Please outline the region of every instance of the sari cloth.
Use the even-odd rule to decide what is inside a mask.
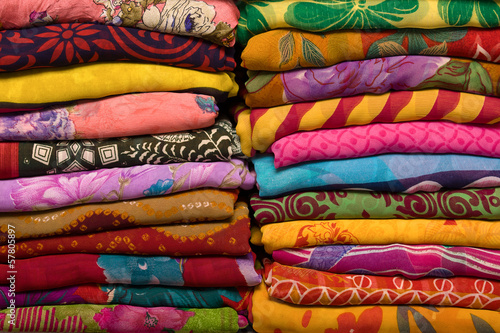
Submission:
[[[500,160],[496,158],[457,154],[388,154],[350,159],[307,162],[287,167],[275,169],[272,155],[260,154],[252,158],[257,176],[257,183],[260,197],[268,197],[279,196],[296,192],[311,190],[371,190],[375,191],[415,193],[420,191],[433,192],[443,189],[457,189],[475,187],[495,187],[500,185]]]
[[[105,231],[114,231],[150,225],[164,225],[181,223],[185,224],[224,220],[234,215],[234,206],[237,199],[239,190],[203,189],[203,188],[163,196],[142,198],[131,201],[101,202],[103,203],[78,205],[43,211],[37,211],[17,213],[5,213],[0,215],[0,244],[7,245],[8,231],[9,227],[15,231],[15,237],[17,241],[29,238],[36,238],[56,236],[81,235]]]
[[[32,0],[20,2],[16,0],[5,0],[0,12],[1,29],[15,29],[50,25],[54,23],[93,22],[110,25],[140,28],[141,29],[181,35],[193,36],[206,39],[225,46],[234,46],[234,31],[238,22],[239,12],[236,6],[232,1],[220,0],[200,0],[148,1],[116,2],[112,0],[89,0],[67,1],[62,2],[55,0]]]
[[[177,67],[158,64],[143,63],[95,62],[72,66],[5,73],[1,73],[0,89],[3,93],[0,98],[0,112],[14,112],[18,109],[30,109],[34,110],[56,104],[61,104],[79,100],[104,98],[104,97],[129,93],[170,91],[199,93],[214,96],[219,102],[236,95],[238,88],[232,72],[216,72],[212,73]],[[112,78],[112,81],[103,79],[104,77]]]
[[[123,133],[123,137],[106,139],[91,139],[66,141],[0,142],[0,179],[40,176],[47,174],[54,174],[119,167],[128,167],[147,164],[157,165],[162,164],[186,162],[205,162],[228,161],[233,158],[246,157],[241,153],[239,141],[234,128],[228,119],[218,118],[213,126],[202,129],[155,135],[134,136],[128,137]],[[115,157],[110,159],[110,155]]]
[[[326,67],[345,61],[359,60],[402,55],[435,55],[473,59],[498,63],[500,59],[500,50],[497,46],[497,37],[500,32],[499,28],[486,29],[467,27],[452,27],[454,28],[432,29],[362,30],[339,30],[323,33],[313,33],[291,29],[277,29],[253,36],[243,50],[241,56],[241,65],[249,70],[285,71],[301,68]]]
[[[278,168],[308,161],[354,158],[384,154],[398,153],[464,154],[500,158],[500,124],[489,125],[461,124],[442,121],[417,121],[414,122],[392,123],[376,123],[367,125],[293,133],[280,139],[273,143],[269,150],[274,154],[274,166]]]
[[[500,224],[495,222],[475,220],[414,219],[410,220],[394,219],[345,219],[340,220],[298,221],[268,224],[261,227],[262,236],[261,240],[267,253],[286,248],[300,248],[312,246],[339,244],[354,245],[358,244],[367,245],[384,245],[396,243],[407,244],[430,244],[454,246],[466,246],[493,249],[500,249]]]
[[[399,277],[373,276],[361,274],[340,274],[317,271],[313,269],[300,268],[282,265],[268,260],[265,264],[265,282],[268,288],[269,296],[293,304],[325,306],[380,305],[418,305],[449,306],[498,311],[500,307],[500,282],[496,280],[487,280],[469,277],[433,278],[423,278],[416,280]]]
[[[0,71],[15,71],[46,67],[55,67],[100,61],[125,61],[158,63],[212,72],[217,71],[232,71],[237,66],[234,57],[234,48],[226,48],[198,38],[152,32],[131,28],[97,24],[75,23],[71,24],[59,24],[16,30],[6,30],[0,31],[0,47],[2,51],[0,58]]]
[[[299,103],[268,108],[258,108],[252,109],[244,105],[237,105],[232,110],[237,122],[236,129],[241,141],[242,149],[245,155],[252,156],[257,152],[264,152],[277,140],[287,135],[300,131],[308,131],[318,129],[329,129],[357,125],[364,125],[372,123],[385,123],[415,121],[427,121],[444,120],[461,123],[492,124],[498,122],[500,113],[500,98],[452,91],[441,89],[429,89],[417,91],[395,91],[380,95],[362,95],[330,99],[320,101]]]
[[[108,332],[123,333],[128,332],[132,333],[144,331],[153,332],[197,332],[201,333],[210,332],[236,332],[248,324],[246,318],[238,314],[235,310],[228,307],[212,309],[161,307],[141,307],[126,305],[103,305],[87,304],[77,305],[38,306],[15,309],[13,318],[8,309],[0,311],[0,329],[5,332]]]
[[[69,103],[59,106],[47,107],[40,111],[4,113],[0,117],[0,141],[42,141],[57,140],[98,139],[128,136],[151,135],[198,129],[212,126],[220,112],[213,96],[189,93],[163,92],[150,92],[111,96],[106,98]]]
[[[246,161],[235,159],[227,162],[196,162],[176,163],[164,165],[146,165],[123,168],[102,169],[98,170],[77,172],[66,174],[50,175],[28,178],[19,178],[0,181],[0,186],[3,190],[0,194],[0,211],[5,212],[45,210],[80,204],[127,200],[152,196],[162,196],[172,193],[185,191],[198,188],[209,187],[224,189],[242,188],[248,190],[254,187],[255,178],[249,170]]]
[[[444,278],[460,276],[465,276],[500,281],[500,250],[469,247],[434,245],[423,245],[419,244],[413,245],[398,244],[378,245],[347,245],[337,244],[293,249],[289,248],[275,251],[272,254],[274,260],[284,265],[293,266],[334,273],[359,274],[386,276],[403,276],[409,279],[417,279],[425,277],[433,277]]]
[[[499,0],[473,2],[469,1],[409,0],[369,0],[359,3],[354,0],[343,1],[339,0],[270,0],[243,0],[238,5],[240,12],[240,17],[237,29],[237,41],[245,46],[251,37],[270,30],[280,28],[294,28],[314,32],[326,32],[338,30],[365,29],[375,29],[380,30],[402,28],[421,28],[430,29],[467,26],[474,27],[491,28],[500,26],[500,4]]]
[[[359,332],[424,332],[432,330],[434,332],[458,332],[462,333],[479,332],[494,332],[500,330],[500,313],[496,311],[460,308],[456,307],[410,306],[403,305],[391,306],[361,306],[333,307],[294,305],[285,303],[269,296],[264,283],[261,283],[255,290],[252,301],[250,321],[257,332],[308,332],[312,333],[323,332],[348,332],[352,329]]]
[[[250,235],[250,221],[247,204],[241,201],[236,203],[233,216],[222,221],[216,221],[204,223],[188,224],[163,225],[152,227],[138,227],[121,230],[92,233],[84,235],[48,237],[29,240],[17,240],[15,246],[15,259],[25,259],[45,255],[65,253],[91,253],[147,255],[187,256],[210,255],[220,255],[241,256],[251,252],[249,241]],[[7,255],[10,247],[3,244],[0,248],[0,253],[5,254],[5,259],[0,259],[0,261],[7,262]]]
[[[8,284],[8,278],[15,274],[15,286],[16,292],[50,289],[91,283],[106,284],[155,285],[197,287],[222,287],[253,286],[261,282],[261,275],[254,269],[255,256],[252,252],[242,257],[216,256],[178,257],[160,256],[139,256],[104,254],[100,255],[92,254],[62,254],[36,257],[28,259],[16,260],[14,272],[5,264],[0,264],[0,274],[1,280]]]
[[[246,310],[252,294],[252,287],[201,288],[175,287],[151,285],[147,286],[135,286],[120,284],[86,284],[48,290],[44,290],[24,292],[17,292],[15,298],[17,307],[48,305],[81,304],[121,304],[147,307],[162,306],[190,308],[209,308],[230,307],[238,311]],[[9,307],[9,287],[0,285],[0,308],[4,309]]]
[[[500,65],[487,62],[482,62],[465,59],[433,56],[414,55],[377,58],[367,60],[343,62],[329,67],[302,69],[297,69],[280,73],[260,71],[248,71],[249,78],[245,84],[245,104],[251,107],[269,107],[287,104],[321,100],[369,93],[374,94],[382,94],[392,91],[398,91],[432,89],[444,89],[500,97]]]
[[[404,193],[398,193],[363,191],[321,191],[299,192],[275,198],[263,198],[254,193],[250,199],[250,204],[253,211],[253,215],[257,223],[264,224],[295,220],[315,220],[371,218],[375,219],[382,218],[386,219],[395,218],[403,219],[424,218],[500,220],[500,187],[492,188],[477,188],[457,190],[447,190],[434,192]]]

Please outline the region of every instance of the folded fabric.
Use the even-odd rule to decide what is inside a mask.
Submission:
[[[435,278],[425,278],[414,280],[401,277],[372,276],[360,274],[341,274],[322,272],[310,269],[286,266],[275,262],[266,262],[265,267],[265,282],[268,288],[269,296],[293,304],[324,306],[373,305],[418,305],[449,306],[499,311],[500,307],[500,282],[496,280],[489,280],[467,277]]]
[[[32,238],[68,235],[80,235],[111,230],[112,231],[150,225],[164,225],[176,223],[182,223],[186,224],[199,222],[224,220],[233,216],[235,203],[238,197],[238,190],[222,190],[215,188],[211,189],[199,189],[162,196],[142,198],[131,201],[104,202],[95,204],[78,205],[59,209],[18,213],[5,213],[0,215],[0,245],[7,244],[9,227],[15,231],[15,237],[17,241],[27,238]]]
[[[268,107],[280,105],[356,95],[367,93],[382,94],[391,91],[419,90],[433,88],[445,89],[500,97],[500,87],[498,83],[500,78],[500,65],[463,59],[445,57],[410,55],[378,58],[359,61],[349,61],[328,67],[304,69],[298,69],[279,73],[264,71],[248,71],[248,79],[246,83],[245,104],[251,107]]]
[[[125,137],[106,139],[91,139],[71,141],[5,142],[0,142],[0,179],[23,177],[41,176],[47,174],[54,174],[119,167],[128,167],[147,164],[159,165],[177,162],[206,162],[227,161],[235,157],[244,157],[234,128],[229,120],[220,118],[209,128],[155,135]]]
[[[248,323],[245,318],[229,307],[212,309],[191,309],[168,307],[139,307],[127,305],[101,305],[87,304],[80,305],[39,306],[22,308],[17,308],[11,313],[9,309],[0,311],[0,329],[5,332],[112,332],[117,333],[134,332],[197,332],[201,333],[208,332],[238,332],[239,328],[246,327]]]
[[[212,96],[188,93],[162,92],[143,93],[119,95],[93,100],[89,100],[46,108],[40,111],[7,113],[0,115],[0,141],[72,140],[77,139],[98,139],[127,136],[162,134],[204,128],[214,124],[219,111],[215,100]],[[7,158],[0,154],[1,159]]]
[[[148,255],[187,256],[206,255],[220,255],[243,256],[251,251],[249,242],[250,236],[250,221],[247,203],[241,201],[236,203],[233,216],[225,220],[204,223],[188,224],[164,225],[156,227],[138,227],[121,230],[92,233],[85,235],[61,236],[28,240],[17,240],[15,246],[15,259],[23,259],[52,254],[70,253],[121,254]],[[5,254],[5,259],[0,259],[4,263],[8,262],[9,245],[1,245],[0,252]]]
[[[164,165],[146,165],[123,168],[104,169],[55,175],[49,175],[27,178],[19,178],[0,181],[0,212],[28,211],[53,209],[61,207],[87,203],[118,201],[153,196],[157,196],[199,188],[210,187],[225,189],[234,189],[240,187],[247,190],[253,188],[255,181],[253,173],[249,172],[247,163],[242,160],[235,159],[227,162],[196,162],[176,163]]]
[[[0,31],[0,47],[2,51],[0,58],[0,71],[13,71],[47,67],[54,67],[101,61],[120,61],[151,62],[172,65],[206,71],[233,71],[236,65],[233,48],[226,48],[198,38],[144,31],[139,29],[120,27],[109,25],[77,23],[69,24],[63,23],[40,27],[16,30],[6,30]]]
[[[53,0],[42,1],[32,0],[21,2],[9,0],[3,3],[0,13],[0,21],[2,29],[14,29],[41,26],[54,23],[93,22],[117,26],[135,27],[142,29],[174,34],[200,37],[223,45],[230,46],[234,45],[234,30],[238,22],[239,12],[236,6],[232,1],[220,0],[210,0],[138,1],[90,0],[69,1],[61,2]]]
[[[370,306],[366,305],[342,307],[310,306],[288,304],[269,296],[264,283],[261,283],[255,290],[252,299],[251,315],[249,319],[253,322],[253,328],[258,332],[309,332],[313,333],[322,332],[348,332],[352,330],[359,332],[456,332],[464,333],[479,332],[495,332],[500,330],[500,312],[488,310],[471,309],[455,307],[413,306],[402,305],[378,306]]]
[[[243,50],[241,56],[241,65],[249,70],[286,71],[298,68],[325,67],[345,61],[404,55],[437,55],[467,58],[500,63],[500,53],[497,47],[497,37],[500,32],[500,28],[491,28],[487,29],[467,27],[452,27],[454,28],[432,29],[362,30],[339,30],[323,33],[313,33],[291,29],[275,29],[253,36]]]
[[[259,108],[251,109],[246,106],[237,105],[232,110],[237,120],[237,132],[241,140],[242,149],[246,156],[253,156],[256,151],[265,152],[272,143],[285,136],[300,131],[307,131],[317,129],[329,129],[355,125],[364,125],[372,123],[386,123],[412,121],[416,120],[425,121],[445,120],[460,123],[492,124],[498,122],[500,114],[500,98],[468,93],[457,92],[441,89],[430,89],[418,91],[397,91],[379,95],[368,94],[311,102],[299,103],[268,108]]]
[[[8,284],[11,276],[15,276],[15,292],[50,289],[91,283],[106,284],[157,285],[199,287],[220,287],[253,286],[261,282],[261,277],[254,267],[255,254],[250,253],[241,257],[217,256],[182,257],[154,256],[109,255],[83,254],[63,254],[43,256],[15,261],[15,272],[7,264],[0,264],[0,272],[1,280]]]
[[[429,29],[463,26],[490,28],[499,26],[500,6],[498,0],[473,2],[467,1],[456,2],[452,0],[369,0],[359,3],[354,0],[343,1],[339,0],[326,1],[322,0],[243,0],[238,4],[241,14],[237,29],[237,41],[245,45],[252,36],[277,28],[295,28],[307,31],[320,32],[325,32],[337,30],[364,29],[424,28]]]
[[[24,292],[17,292],[15,296],[16,307],[22,307],[46,305],[85,304],[119,304],[149,307],[163,306],[189,308],[208,308],[231,307],[237,311],[246,310],[251,297],[252,289],[248,287],[204,288],[173,287],[163,286],[135,286],[115,284],[88,284],[55,289]],[[10,299],[8,286],[0,286],[0,309],[8,308]]]
[[[37,109],[55,104],[66,103],[79,100],[100,98],[128,93],[173,91],[180,92],[192,92],[214,96],[219,102],[236,95],[238,88],[232,72],[220,72],[212,73],[159,64],[122,62],[95,62],[71,66],[5,73],[1,73],[0,88],[2,92],[0,96],[0,112],[14,112],[18,109]]]
[[[443,189],[479,188],[500,186],[500,159],[480,156],[453,154],[389,154],[341,160],[313,161],[276,169],[273,157],[267,154],[259,154],[252,158],[257,176],[257,184],[260,197],[267,197],[280,196],[297,192],[311,190],[365,190],[412,193],[420,191],[433,192]]]
[[[361,191],[320,191],[300,192],[276,198],[263,198],[254,193],[250,199],[250,204],[253,211],[253,215],[257,223],[263,224],[295,220],[314,220],[371,218],[375,219],[382,218],[388,219],[393,218],[405,219],[422,218],[469,219],[500,220],[500,187],[482,189],[478,188],[458,190],[413,193],[409,194],[399,193]]]
[[[338,244],[386,245],[395,243],[408,244],[431,244],[453,246],[467,246],[483,248],[496,249],[500,248],[500,224],[495,222],[476,220],[415,219],[411,220],[395,219],[341,219],[317,221],[309,220],[267,224],[261,227],[262,236],[261,240],[267,253],[271,253],[276,250],[287,248],[301,248],[311,246]]]
[[[358,126],[293,133],[280,139],[273,143],[269,150],[274,154],[274,162],[276,168],[308,161],[354,158],[392,153],[467,154],[500,158],[500,124],[487,125],[461,124],[442,121],[416,121],[414,122],[392,123],[380,123]]]
[[[420,245],[390,244],[388,245],[328,245],[295,249],[287,249],[277,250],[272,253],[273,259],[284,265],[295,266],[334,273],[363,274],[386,276],[396,276],[400,275],[410,279],[417,279],[425,277],[437,277],[444,278],[460,276],[464,276],[495,280],[500,280],[500,250],[479,248],[437,245]]]

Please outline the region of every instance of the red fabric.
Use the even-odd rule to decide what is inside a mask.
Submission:
[[[0,179],[4,179],[15,178],[19,177],[19,163],[18,159],[19,157],[18,144],[14,142],[0,142]]]

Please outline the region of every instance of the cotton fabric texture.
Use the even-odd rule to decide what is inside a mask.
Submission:
[[[417,279],[425,277],[435,277],[445,279],[450,277],[465,276],[491,280],[498,280],[500,275],[500,251],[496,249],[490,249],[471,247],[417,244],[411,245],[394,243],[386,245],[345,245],[341,244],[317,246],[302,248],[292,248],[276,250],[272,254],[273,259],[283,265],[300,267],[320,271],[343,274],[363,274],[383,276],[402,276],[409,279]]]
[[[133,27],[165,33],[193,36],[206,39],[223,45],[234,46],[234,30],[238,22],[239,12],[235,5],[232,1],[218,0],[180,0],[164,2],[145,2],[135,1],[118,4],[113,1],[101,0],[68,1],[61,3],[55,0],[33,1],[15,1],[6,1],[0,13],[0,21],[2,29],[15,29],[42,26],[56,23],[90,22],[118,26]]]
[[[463,93],[440,89],[429,89],[417,91],[395,91],[380,95],[373,95],[369,94],[331,99],[265,108],[250,108],[244,105],[238,105],[233,108],[233,113],[237,122],[236,128],[242,144],[242,150],[246,156],[252,156],[257,152],[266,152],[270,145],[284,136],[300,131],[338,128],[355,125],[366,125],[372,123],[385,123],[415,121],[429,121],[444,120],[459,123],[490,124],[498,122],[500,106],[499,98],[468,93]]]
[[[368,125],[293,133],[280,139],[273,143],[269,150],[274,154],[275,168],[292,165],[308,161],[354,158],[384,154],[396,153],[463,154],[500,158],[500,128],[498,124],[487,125],[471,124],[462,124],[440,121],[416,121],[414,122],[390,123],[376,123]]]
[[[106,284],[153,285],[200,287],[222,287],[253,286],[261,282],[261,275],[254,269],[255,256],[252,252],[242,257],[218,256],[178,257],[160,256],[142,256],[103,254],[63,254],[44,256],[16,261],[16,292],[50,289],[91,283]],[[7,264],[0,264],[0,275],[3,281],[7,281],[9,268]],[[37,275],[37,279],[32,278]]]
[[[244,327],[248,324],[243,316],[239,316],[235,310],[228,307],[213,309],[181,309],[170,307],[156,307],[150,308],[125,305],[100,305],[89,304],[83,305],[35,306],[36,307],[17,308],[15,313],[16,319],[14,325],[9,324],[7,316],[8,310],[2,310],[1,317],[2,330],[16,332],[121,332],[137,332],[146,327],[150,332],[179,331],[186,330],[192,332],[237,332],[240,326]]]
[[[274,29],[251,37],[241,54],[241,66],[251,70],[278,71],[287,71],[299,68],[326,67],[345,61],[359,60],[404,55],[435,55],[473,59],[498,63],[500,59],[496,38],[499,32],[499,28],[492,28],[452,27],[454,28],[432,29],[346,30],[338,30],[322,33],[314,33],[292,29]],[[411,42],[405,43],[406,39]]]
[[[500,77],[500,65],[463,59],[431,56],[410,55],[378,58],[359,61],[349,61],[323,68],[298,69],[280,73],[260,71],[248,71],[249,78],[245,84],[245,104],[251,107],[269,107],[287,104],[321,100],[369,93],[374,94],[383,94],[391,91],[431,89],[444,89],[500,97],[499,81]]]
[[[222,118],[218,118],[213,126],[203,129],[155,135],[125,137],[105,139],[94,139],[63,141],[37,141],[0,142],[0,179],[40,176],[47,174],[56,174],[119,167],[128,167],[147,164],[157,165],[162,164],[188,162],[205,162],[228,161],[232,158],[244,157],[240,150],[239,139],[230,121]]]
[[[18,178],[0,181],[0,188],[4,189],[0,196],[0,211],[5,212],[45,210],[80,204],[127,200],[152,196],[160,196],[205,187],[228,189],[242,188],[248,190],[254,186],[255,178],[249,170],[246,161],[235,159],[227,162],[200,163],[196,162],[176,163],[164,165],[145,165],[126,168],[117,168],[86,171],[26,178]]]
[[[17,241],[29,238],[76,235],[84,235],[92,233],[107,231],[115,231],[151,225],[188,224],[192,223],[224,220],[234,215],[234,206],[238,197],[239,190],[206,189],[202,188],[163,196],[141,198],[130,201],[105,202],[93,204],[78,205],[43,211],[36,211],[20,213],[4,213],[0,215],[0,244],[5,245],[8,239],[8,224],[15,228],[15,236]]]
[[[381,1],[367,0],[361,7],[355,0],[343,1],[335,0],[331,1],[311,0],[302,1],[292,0],[275,0],[271,1],[251,0],[243,0],[238,5],[241,13],[237,29],[237,41],[245,46],[252,36],[277,28],[294,28],[306,31],[317,32],[326,32],[339,30],[362,29],[366,30],[373,29],[420,28],[430,29],[466,26],[470,27],[493,28],[498,27],[500,23],[497,15],[500,11],[500,5],[498,1],[492,1],[475,3],[470,1],[455,3],[450,0],[445,1],[431,0],[385,0]]]
[[[500,313],[496,311],[447,307],[402,306],[373,306],[325,307],[298,305],[294,306],[275,299],[269,296],[263,282],[255,290],[252,300],[252,308],[251,308],[253,327],[257,332],[272,332],[278,329],[282,332],[301,332],[348,331],[353,328],[362,332],[397,332],[420,331],[431,328],[437,332],[446,332],[450,331],[467,333],[471,332],[496,331],[500,329]]]
[[[96,99],[111,96],[130,93],[175,91],[176,92],[192,92],[214,96],[218,103],[236,95],[238,88],[232,72],[220,72],[212,73],[158,64],[148,63],[95,62],[67,67],[62,67],[5,73],[1,73],[0,88],[3,92],[0,98],[0,112],[14,112],[19,109],[23,110],[30,109],[34,110],[56,104],[65,104],[69,102],[88,99]],[[102,79],[105,77],[112,77],[113,81]]]
[[[0,71],[5,72],[46,67],[56,67],[101,61],[122,61],[158,63],[212,72],[217,71],[232,71],[237,66],[234,57],[234,48],[226,48],[198,38],[146,31],[140,29],[121,27],[110,25],[77,23],[67,24],[66,23],[15,30],[6,30],[0,31],[0,47],[2,51],[0,58]]]
[[[255,221],[261,224],[307,219],[324,220],[332,219],[383,218],[387,219],[391,218],[408,219],[418,218],[447,219],[476,219],[496,221],[500,219],[500,188],[494,187],[492,188],[478,188],[455,190],[445,190],[434,192],[400,193],[361,191],[350,190],[346,191],[318,191],[298,192],[274,198],[263,198],[254,192],[250,199],[250,203]]]
[[[300,191],[319,190],[368,190],[399,193],[431,192],[448,189],[495,187],[500,184],[500,161],[496,158],[455,154],[388,154],[351,159],[316,161],[275,169],[273,158],[270,154],[259,154],[252,158],[257,176],[257,184],[260,197],[269,197],[280,196]]]
[[[153,92],[149,93],[138,93],[112,96],[99,99],[82,101],[44,108],[39,111],[5,113],[0,116],[0,141],[39,141],[112,138],[116,137],[161,134],[204,128],[214,125],[216,118],[219,114],[219,109],[213,96],[187,93],[163,92]]]

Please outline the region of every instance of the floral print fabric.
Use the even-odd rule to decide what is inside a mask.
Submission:
[[[240,14],[233,1],[217,0],[200,0],[148,1],[87,0],[79,1],[66,1],[46,0],[40,1],[34,0],[19,2],[14,0],[5,2],[0,13],[0,28],[7,29],[14,29],[43,26],[56,23],[91,22],[116,26],[131,27],[165,33],[192,36],[203,38],[222,45],[229,46],[234,46],[234,31]]]
[[[446,190],[434,192],[400,193],[361,191],[322,191],[298,192],[275,198],[263,198],[254,193],[250,199],[250,204],[253,211],[255,220],[260,224],[309,219],[326,220],[330,219],[385,218],[401,218],[405,219],[424,218],[467,219],[500,220],[500,188],[476,188],[457,190]]]
[[[162,134],[197,129],[213,126],[219,111],[215,100],[212,96],[188,93],[160,92],[131,94],[118,95],[100,99],[83,101],[76,103],[68,103],[63,106],[49,107],[39,111],[2,114],[0,118],[0,141],[36,141],[88,139],[99,139],[125,136]],[[141,118],[140,122],[132,120]],[[3,166],[3,172],[7,172]]]
[[[232,189],[238,188],[251,189],[255,183],[255,178],[249,171],[245,161],[235,159],[228,162],[199,163],[195,162],[177,163],[162,165],[146,165],[124,168],[103,169],[92,171],[86,171],[60,175],[49,175],[30,178],[19,178],[0,181],[0,186],[3,190],[0,200],[0,211],[4,212],[42,210],[87,203],[104,202],[163,195],[205,187]]]
[[[274,260],[284,265],[293,266],[334,273],[363,274],[385,276],[403,276],[409,279],[417,279],[425,277],[434,277],[445,278],[459,276],[465,276],[485,279],[498,280],[500,276],[500,250],[469,247],[418,244],[412,245],[394,243],[386,245],[345,245],[341,244],[317,246],[313,247],[275,250],[272,254]]]
[[[241,65],[251,70],[278,71],[287,71],[299,68],[325,67],[337,64],[341,62],[404,55],[434,55],[465,58],[498,63],[500,59],[500,51],[496,37],[500,31],[499,27],[487,29],[467,27],[453,27],[455,28],[433,29],[362,30],[338,30],[319,34],[291,29],[275,29],[253,36],[243,50],[241,56],[242,60]]]
[[[365,1],[351,0],[344,1],[338,0],[327,1],[315,0],[298,1],[294,0],[242,0],[239,5],[241,15],[237,30],[237,41],[245,45],[252,36],[277,28],[293,28],[315,32],[325,32],[337,30],[364,29],[374,29],[417,28],[434,29],[439,28],[468,26],[486,28],[492,28],[500,26],[500,5],[498,1],[464,1],[456,2],[452,0],[384,0],[380,1],[372,0]]]
[[[28,29],[0,31],[0,47],[2,51],[0,58],[0,71],[13,71],[47,67],[55,67],[100,61],[115,61],[152,62],[213,72],[218,71],[231,71],[237,66],[234,57],[234,49],[221,46],[215,46],[211,43],[199,38],[167,34],[161,34],[137,29],[96,24],[75,23],[71,24],[56,24]]]
[[[263,282],[255,290],[252,300],[252,308],[253,328],[258,332],[273,332],[279,330],[283,332],[348,332],[352,329],[361,332],[407,332],[411,330],[420,331],[431,329],[436,332],[446,332],[450,331],[464,333],[488,331],[492,332],[500,330],[500,313],[496,311],[491,311],[453,307],[428,307],[413,305],[375,306],[327,307],[296,305],[288,304],[269,296]]]
[[[3,310],[0,314],[0,322],[2,331],[22,332],[51,332],[65,330],[69,327],[72,332],[107,332],[111,333],[142,332],[146,329],[149,332],[181,331],[198,332],[237,332],[241,326],[246,327],[246,320],[240,317],[235,310],[227,307],[214,309],[181,309],[170,307],[139,307],[127,305],[108,305],[108,306],[89,304],[87,305],[77,305],[43,306],[20,308],[16,309],[15,314],[16,320],[14,325],[10,325],[6,317],[9,310]]]
[[[16,279],[16,292],[51,289],[89,283],[110,284],[145,285],[186,286],[191,287],[222,287],[253,286],[261,282],[261,277],[254,267],[254,254],[250,253],[242,257],[219,256],[178,257],[160,256],[142,256],[102,254],[63,254],[43,256],[16,261],[17,274]],[[7,264],[0,264],[0,276],[4,282],[9,276],[9,268]],[[32,277],[39,276],[38,280]]]
[[[446,57],[418,56],[395,56],[359,61],[343,62],[333,66],[320,68],[302,69],[278,73],[259,71],[248,71],[249,78],[246,83],[245,104],[251,107],[266,107],[363,94],[365,93],[382,94],[392,91],[438,88],[500,97],[500,65],[460,59],[453,59]]]

